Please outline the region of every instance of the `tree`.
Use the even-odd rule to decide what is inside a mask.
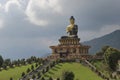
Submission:
[[[31,65],[32,61],[31,59],[27,59],[26,61],[29,65],[30,63]]]
[[[40,72],[37,73],[38,78],[38,80],[41,76]]]
[[[44,76],[43,78],[42,76],[41,80],[45,80]]]
[[[96,55],[99,56],[103,56],[105,52],[110,46],[105,46],[103,47],[102,47],[101,51],[97,52]]]
[[[46,73],[45,72],[44,68],[42,71],[42,74]]]
[[[0,67],[1,67],[4,61],[1,55],[0,56]]]
[[[31,58],[30,58],[32,62],[35,62],[37,58],[35,56],[31,56]]]
[[[60,80],[60,78],[57,78],[57,80]]]
[[[60,61],[58,58],[56,61],[56,63],[57,65]]]
[[[38,58],[38,64],[41,65],[42,61],[42,59],[40,58]]]
[[[43,60],[41,62],[43,66],[45,64],[45,60]]]
[[[120,60],[120,51],[116,49],[110,47],[105,51],[104,58],[105,62],[107,63],[110,69],[114,71],[115,70],[116,70],[118,63],[119,58]]]
[[[102,53],[106,53],[104,52],[111,46],[106,46],[102,47]]]
[[[50,64],[50,68],[54,67],[53,66],[51,62]]]
[[[35,79],[37,77],[34,75],[33,74],[32,79]]]
[[[56,63],[54,62],[56,61],[53,61],[53,65],[54,67]]]
[[[49,77],[49,80],[53,80],[52,77]]]
[[[30,68],[28,68],[26,72],[29,73],[30,72]]]
[[[38,67],[38,63],[37,64],[36,62],[35,67]]]
[[[10,80],[13,80],[12,76],[11,78],[10,76]]]
[[[34,66],[32,65],[31,64],[31,69],[34,70]]]
[[[24,77],[25,76],[25,72],[22,72],[22,75],[20,76]]]
[[[46,72],[49,71],[49,66],[46,67]]]
[[[64,72],[63,72],[62,76],[62,80],[74,80],[74,73],[72,72],[66,71]]]
[[[5,59],[4,62],[5,65],[6,63],[6,66],[10,66],[11,62],[11,60],[9,59]]]
[[[17,61],[17,66],[20,66],[21,62],[19,58]]]
[[[13,64],[12,63],[8,66],[10,66],[10,68],[14,68]]]
[[[2,67],[5,69],[7,69],[7,65],[3,63]]]
[[[11,63],[16,66],[19,64],[17,60],[15,60]]]
[[[24,65],[26,64],[26,62],[24,58],[22,59],[21,60],[21,64]]]

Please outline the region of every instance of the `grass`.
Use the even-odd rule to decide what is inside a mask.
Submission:
[[[62,72],[68,70],[68,71],[72,71],[75,75],[75,79],[73,80],[103,80],[103,79],[93,72],[87,67],[84,66],[79,63],[60,63],[54,67],[47,72],[44,76],[46,78],[50,77],[50,76],[55,79],[58,78],[60,78],[62,74]]]
[[[19,67],[11,68],[7,70],[4,70],[0,71],[0,80],[9,80],[11,76],[13,79],[14,80],[19,80],[20,76],[21,78],[21,74],[22,72],[26,72],[26,71],[29,67],[31,70],[31,65],[33,64],[30,65],[29,63],[28,65]]]

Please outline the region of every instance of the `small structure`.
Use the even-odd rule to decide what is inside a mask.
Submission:
[[[77,34],[78,32],[78,27],[75,23],[75,20],[73,16],[71,16],[70,21],[70,25],[67,26],[66,31],[68,34],[68,36],[62,36],[59,40],[59,44],[55,46],[50,46],[50,47],[52,50],[52,55],[49,56],[50,59],[69,59],[67,60],[72,59],[88,59],[92,56],[88,54],[89,52],[89,50],[90,46],[84,45],[80,43],[80,39]]]

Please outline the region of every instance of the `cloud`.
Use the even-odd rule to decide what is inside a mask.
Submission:
[[[0,5],[0,30],[3,26],[3,22],[2,15],[2,10],[3,8],[1,3]]]
[[[21,6],[18,0],[11,0],[7,1],[7,3],[5,5],[5,11],[7,12],[11,9],[16,7],[16,6],[20,8]]]
[[[61,8],[58,3],[58,0],[30,0],[27,7],[25,13],[26,11],[26,16],[27,14],[28,18],[31,22],[32,23],[36,25],[45,26],[49,24],[49,18],[47,17],[50,17],[46,15],[51,15],[49,14],[53,15],[55,11],[55,13],[61,13]]]
[[[3,4],[0,4],[0,10],[2,5]]]
[[[3,26],[3,22],[0,18],[0,30]]]
[[[32,23],[38,25],[42,25],[43,26],[48,24],[47,20],[44,20],[37,18],[36,13],[34,10],[34,6],[33,8],[34,3],[33,2],[35,1],[30,0],[30,2],[29,2],[27,7],[26,10],[26,15],[28,16],[28,20]]]

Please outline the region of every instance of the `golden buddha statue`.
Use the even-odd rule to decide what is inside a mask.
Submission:
[[[69,37],[77,37],[78,27],[79,26],[75,25],[75,20],[73,16],[71,16],[70,21],[70,25],[67,26],[66,31],[69,35]]]

